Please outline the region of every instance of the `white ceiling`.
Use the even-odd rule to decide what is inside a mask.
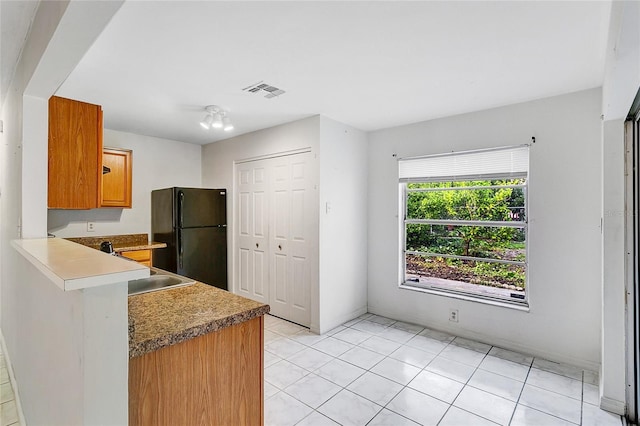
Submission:
[[[25,0],[17,1],[1,0],[0,6],[0,106],[4,104],[5,97],[14,74],[16,65],[39,3],[39,0]]]
[[[127,1],[58,92],[58,95],[103,105],[106,128],[202,144],[317,114],[321,114],[368,131],[602,86],[610,2],[539,2],[494,2],[482,1],[460,2],[213,2]],[[204,131],[199,125],[206,104],[217,104],[227,108],[236,128],[233,132]],[[261,80],[287,91],[284,95],[272,99],[240,90]]]

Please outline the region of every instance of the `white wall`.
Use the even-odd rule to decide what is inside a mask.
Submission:
[[[9,335],[4,331],[6,327],[11,328],[15,320],[15,315],[5,315],[5,304],[9,310],[15,301],[13,294],[16,290],[15,286],[8,284],[15,282],[15,274],[9,259],[14,251],[8,242],[20,236],[19,228],[21,209],[21,169],[22,153],[21,149],[22,139],[21,115],[22,107],[22,97],[15,88],[18,83],[14,80],[14,85],[10,88],[2,110],[2,117],[4,130],[0,135],[2,143],[0,147],[0,171],[1,175],[0,192],[0,236],[0,260],[1,264],[0,271],[0,321],[5,339],[10,339]],[[8,347],[12,343],[7,342]]]
[[[316,116],[230,139],[206,145],[203,150],[203,182],[204,186],[228,188],[230,194],[234,194],[234,162],[238,161],[308,148],[318,160],[312,168],[312,184],[317,190],[312,220],[318,233],[311,238],[310,246],[318,248],[317,256],[319,264],[311,274],[314,279],[311,294],[311,329],[317,332],[325,332],[346,321],[366,312],[367,282],[367,236],[366,232],[367,216],[367,138],[364,132],[325,117]],[[229,236],[229,271],[233,271],[234,240],[234,200],[229,198],[228,208]]]
[[[625,294],[627,286],[634,286],[626,275],[625,238],[631,227],[632,201],[626,203],[624,191],[625,186],[624,163],[625,159],[624,122],[640,86],[640,2],[613,2],[609,30],[602,107],[603,114],[602,139],[603,165],[602,181],[603,191],[602,278],[602,365],[600,381],[601,407],[620,414],[625,413],[626,393],[626,380],[633,381],[633,377],[625,378],[625,364],[632,364],[634,360],[626,358],[625,335],[633,336],[632,330],[626,330]]]
[[[325,117],[320,117],[320,163],[319,264],[320,330],[324,332],[367,312],[367,136],[364,132]]]
[[[234,236],[236,231],[235,210],[235,189],[234,166],[236,161],[265,157],[280,153],[285,153],[308,148],[317,160],[320,141],[320,120],[319,116],[315,116],[213,143],[204,146],[202,156],[202,178],[203,186],[215,188],[227,188],[229,196],[227,198],[228,245],[228,267],[231,292],[236,288],[234,262],[235,257]],[[311,292],[311,328],[317,330],[319,326],[318,295],[318,287],[317,280],[313,280]],[[311,174],[310,179],[312,187],[317,191],[319,176],[317,161],[311,165],[310,170]],[[313,260],[313,269],[310,273],[312,277],[318,277],[317,260]],[[318,243],[318,234],[311,236],[310,247],[316,247]],[[317,210],[315,207],[310,221],[318,223]],[[317,193],[313,203],[317,208]]]
[[[23,156],[22,160],[21,219],[21,235],[26,238],[46,237],[46,218],[48,119],[48,100],[68,76],[125,0],[116,0],[108,2],[41,2],[16,71],[17,93],[23,97],[21,116]]]
[[[14,260],[19,276],[25,279],[24,284],[17,301],[20,307],[13,332],[20,336],[11,349],[11,360],[19,387],[21,400],[27,424],[58,424],[79,425],[83,423],[83,400],[84,382],[81,365],[82,359],[81,341],[74,341],[74,336],[82,336],[83,326],[82,291],[62,292],[22,256],[15,252]],[[56,405],[55,409],[47,408],[45,401]],[[64,309],[52,309],[55,305]],[[44,348],[49,348],[44,356]]]
[[[640,85],[640,3],[632,1],[620,1],[612,3],[605,68],[605,78],[603,84],[603,114],[605,120],[625,119]]]
[[[572,94],[374,132],[370,134],[369,179],[369,311],[443,330],[496,345],[594,369],[598,368],[600,360],[600,252],[601,170],[600,133],[601,94],[599,88]],[[530,143],[533,135],[537,141],[530,149],[528,286],[530,312],[526,312],[398,288],[399,278],[399,225],[397,158],[428,154]],[[459,323],[448,322],[449,308],[459,309]]]
[[[133,150],[132,209],[111,208],[87,210],[48,210],[48,231],[59,237],[68,237],[141,233],[151,233],[151,191],[172,186],[201,187],[202,179],[201,167],[202,155],[202,147],[198,145],[105,129],[103,146],[129,149]],[[95,222],[95,232],[87,232],[87,221]]]
[[[11,351],[11,360],[19,386],[21,401],[27,424],[40,425],[125,425],[128,420],[128,358],[127,289],[126,282],[77,291],[63,292],[23,257],[15,252],[15,267],[23,280],[18,301],[20,306],[15,331],[19,337]]]
[[[8,242],[21,236],[23,190],[22,177],[23,169],[33,172],[33,178],[29,185],[33,185],[34,191],[37,195],[40,191],[42,173],[38,170],[39,162],[23,168],[23,133],[24,123],[23,112],[25,105],[23,98],[26,89],[46,48],[67,8],[67,2],[43,2],[36,14],[29,39],[24,47],[12,81],[2,107],[3,132],[2,137],[2,156],[0,165],[1,179],[1,213],[2,221],[0,227],[0,260],[2,264],[0,282],[1,306],[0,315],[3,335],[8,349],[16,348],[17,337],[13,331],[16,327],[18,311],[17,306],[19,290],[17,274],[14,267],[15,263],[14,251]],[[42,149],[42,140],[27,140],[26,142]],[[46,173],[43,185],[46,189]],[[35,221],[39,215],[36,211]],[[39,214],[47,214],[43,210]],[[44,149],[46,153],[46,140]],[[40,158],[36,153],[36,158]]]
[[[625,158],[624,149],[624,119],[604,121],[602,135],[602,168],[603,184],[602,199],[603,211],[602,254],[602,274],[601,278],[602,294],[602,355],[600,395],[602,407],[620,414],[624,413],[625,387],[625,293],[625,185],[624,164]]]
[[[2,106],[3,133],[0,169],[2,185],[0,243],[1,280],[0,284],[2,329],[8,359],[16,365],[9,365],[19,386],[14,390],[29,424],[95,424],[98,417],[107,423],[122,423],[127,414],[127,405],[122,403],[127,388],[121,377],[85,376],[78,350],[87,317],[77,309],[79,298],[84,298],[83,293],[66,294],[61,292],[53,284],[25,265],[24,261],[8,243],[14,238],[45,236],[46,221],[47,149],[47,100],[66,77],[123,2],[40,2],[29,37],[24,47],[7,97]],[[48,296],[66,298],[66,309],[52,312]],[[94,357],[91,365],[100,365],[110,352],[103,347],[99,353],[85,347]],[[96,400],[96,387],[102,385],[109,397]],[[55,349],[54,353],[41,350],[44,342]],[[126,313],[126,304],[122,304],[120,314]],[[55,331],[59,325],[69,333]],[[91,303],[100,304],[100,300],[83,301]],[[112,387],[111,378],[120,383]],[[123,284],[122,301],[126,300]],[[78,397],[85,390],[84,399]]]

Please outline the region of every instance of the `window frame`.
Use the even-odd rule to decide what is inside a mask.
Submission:
[[[507,177],[498,173],[494,175],[489,174],[480,176],[460,176],[441,178],[407,179],[399,182],[401,197],[401,206],[402,212],[400,216],[401,234],[401,271],[399,287],[405,289],[422,291],[450,297],[456,297],[474,301],[528,309],[529,305],[529,234],[528,223],[529,219],[528,198],[528,191],[529,178],[528,173],[522,173],[512,174]],[[406,280],[407,254],[412,254],[431,257],[439,257],[488,263],[515,264],[524,266],[525,272],[525,284],[524,299],[484,295],[473,292],[451,289]],[[412,251],[407,251],[407,225],[412,223],[440,225],[496,227],[511,227],[523,229],[525,248],[525,258],[524,262],[496,259],[487,259],[470,256],[453,255]],[[523,192],[525,220],[521,221],[486,221],[443,219],[408,219],[408,193],[413,192],[419,192],[480,189],[495,188],[522,188]],[[432,188],[408,189],[407,185],[413,183],[454,182],[478,180],[504,180],[507,179],[524,179],[524,183],[520,185],[501,185],[445,188]]]

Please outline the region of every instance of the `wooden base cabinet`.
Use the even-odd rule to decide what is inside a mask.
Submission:
[[[142,250],[126,251],[121,253],[122,256],[136,261],[146,266],[151,267],[152,265],[152,249],[145,249],[147,250]]]
[[[134,358],[129,360],[129,425],[263,425],[263,316],[254,319]]]

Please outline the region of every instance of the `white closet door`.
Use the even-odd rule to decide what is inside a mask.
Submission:
[[[268,197],[267,160],[239,164],[236,168],[237,176],[237,206],[236,210],[237,230],[237,293],[254,300],[269,304],[268,257],[268,233],[269,229],[268,220]]]
[[[312,231],[312,192],[310,184],[311,153],[305,153],[237,164],[236,215],[237,254],[236,259],[236,293],[270,305],[272,314],[308,327],[311,321],[310,308],[311,269],[309,257]]]
[[[271,312],[275,315],[306,326],[310,326],[310,269],[309,264],[310,208],[311,192],[309,186],[309,174],[310,153],[294,155],[272,159],[270,167],[270,228],[269,232],[270,248],[269,276]]]

